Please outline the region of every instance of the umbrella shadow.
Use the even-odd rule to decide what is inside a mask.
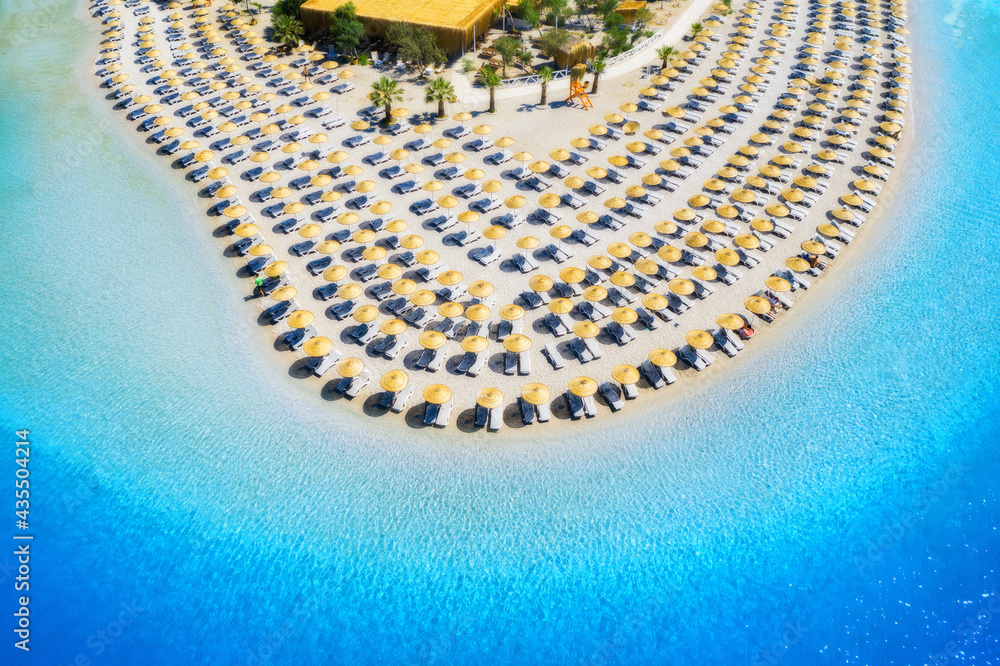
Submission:
[[[465,353],[463,350],[460,354],[450,356],[446,361],[444,365],[445,370],[448,374],[457,375],[464,375],[464,372],[459,373],[458,368]]]
[[[553,418],[561,420],[573,420],[569,409],[569,404],[564,394],[560,394],[550,402],[550,408]]]
[[[491,355],[487,362],[487,367],[491,370],[498,373],[503,374],[505,366],[505,358],[506,352],[504,351]]]
[[[311,357],[298,359],[292,363],[288,372],[289,376],[296,379],[304,379],[313,376],[313,372],[307,365],[311,359]]]
[[[480,428],[475,425],[476,409],[474,408],[470,408],[461,412],[455,419],[455,424],[459,431],[465,433],[473,433],[481,430],[486,432],[486,428]]]
[[[334,390],[337,384],[341,379],[338,377],[327,382],[320,391],[321,398],[327,401],[334,402],[344,400],[346,397],[339,393]]]
[[[520,429],[526,427],[522,419],[520,410],[519,401],[515,400],[513,403],[506,406],[503,412],[503,422],[505,426],[514,429]]]
[[[367,398],[363,404],[362,407],[363,412],[368,416],[375,417],[381,417],[391,412],[389,407],[379,407],[378,404],[382,397],[382,392],[376,392]]]
[[[421,401],[421,402],[407,410],[405,417],[405,422],[407,426],[416,429],[424,429],[432,426],[424,424],[423,420],[427,403]]]
[[[507,260],[502,260],[498,266],[499,270],[503,273],[515,273],[520,271],[516,264],[511,259],[505,259]]]

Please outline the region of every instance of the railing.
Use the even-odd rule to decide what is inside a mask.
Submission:
[[[538,74],[502,80],[501,87],[513,87],[541,83]],[[556,80],[565,78],[569,76],[570,70],[568,69],[558,70],[553,72],[552,80]]]
[[[657,31],[647,38],[640,42],[631,49],[605,61],[607,68],[632,57],[642,51],[661,38],[663,34],[663,29]],[[502,80],[501,85],[502,88],[516,87],[520,86],[538,84],[540,80],[537,74]],[[569,77],[570,69],[558,70],[553,72],[553,80],[557,80]]]

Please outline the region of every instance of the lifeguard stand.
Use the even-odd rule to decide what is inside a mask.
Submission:
[[[582,105],[585,110],[593,107],[592,102],[590,101],[585,89],[583,82],[578,80],[573,80],[570,84],[570,94],[566,101],[567,103],[572,101],[575,98],[579,99]]]

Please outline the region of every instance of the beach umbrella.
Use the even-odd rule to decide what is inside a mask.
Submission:
[[[669,245],[665,245],[657,250],[657,256],[667,262],[675,262],[681,260],[682,253],[679,249]]]
[[[609,268],[613,265],[611,259],[603,255],[593,255],[588,260],[588,265],[593,268],[600,270],[604,270]]]
[[[785,279],[775,275],[772,275],[765,279],[765,283],[770,290],[777,292],[785,292],[791,290],[791,284]]]
[[[546,385],[539,383],[529,383],[522,387],[521,396],[524,401],[534,406],[546,404],[550,399],[551,394],[549,389]]]
[[[516,209],[524,206],[527,202],[526,198],[520,195],[515,195],[507,198],[504,202],[505,206],[512,209]]]
[[[438,307],[438,314],[446,318],[452,318],[460,316],[463,314],[464,310],[463,306],[456,302],[446,302]]]
[[[314,314],[305,310],[297,310],[288,317],[288,323],[291,328],[305,328],[314,322]]]
[[[582,321],[574,324],[573,329],[574,334],[581,338],[596,338],[600,333],[600,327],[590,321]]]
[[[552,288],[553,284],[554,284],[552,279],[544,275],[539,275],[532,277],[529,281],[529,287],[536,292],[545,292]]]
[[[817,255],[822,255],[826,253],[826,248],[824,244],[818,241],[812,240],[807,240],[802,243],[800,247],[807,253]]]
[[[480,390],[477,394],[477,398],[476,401],[478,405],[487,409],[493,409],[500,406],[503,402],[504,398],[502,392],[498,389],[489,387]]]
[[[566,314],[572,310],[574,306],[572,301],[566,298],[559,298],[552,300],[549,304],[550,311],[556,314]]]
[[[730,248],[723,248],[715,252],[715,257],[718,262],[723,265],[732,267],[738,265],[740,262],[739,254]]]
[[[445,345],[447,341],[447,337],[441,332],[433,330],[429,330],[421,333],[418,339],[419,344],[426,349],[434,350],[439,349]]]
[[[431,305],[436,299],[436,295],[432,292],[428,290],[420,290],[410,294],[410,300],[414,305],[421,306]]]
[[[621,364],[616,366],[612,370],[612,377],[617,381],[624,385],[631,385],[637,383],[639,379],[639,372],[634,366],[626,364]]]
[[[487,338],[476,335],[464,337],[461,343],[461,347],[465,352],[477,353],[481,352],[488,348],[489,342]]]
[[[733,330],[737,330],[744,327],[746,324],[745,320],[741,317],[737,315],[729,313],[722,313],[716,319],[716,323],[724,329]]]
[[[594,395],[598,389],[598,385],[596,381],[588,377],[576,377],[568,383],[569,390],[575,395],[582,397],[588,397]]]
[[[639,320],[639,314],[631,308],[615,308],[611,313],[611,318],[617,323],[626,326],[629,324],[633,324]]]
[[[266,276],[274,278],[279,277],[287,271],[288,266],[287,262],[279,260],[267,265],[263,271]]]
[[[648,358],[653,365],[659,367],[670,367],[676,364],[676,355],[669,350],[660,348],[662,349],[654,349],[649,353]]]
[[[692,271],[693,275],[700,280],[709,281],[715,280],[717,277],[717,271],[713,268],[709,266],[697,266]]]
[[[522,307],[512,304],[508,304],[501,307],[498,313],[501,318],[510,321],[521,319],[524,315],[524,310]]]
[[[373,305],[363,305],[354,312],[352,316],[354,320],[360,323],[366,323],[372,321],[378,317],[379,311],[377,307]]]
[[[338,290],[337,296],[344,299],[352,299],[360,296],[363,292],[363,288],[357,284],[352,283],[341,286]],[[345,270],[345,276],[346,274],[346,268]]]
[[[668,287],[671,292],[682,296],[691,295],[695,290],[695,285],[689,280],[678,278],[668,281]]]
[[[345,266],[335,265],[337,266],[332,266],[326,269],[323,274],[323,278],[329,282],[338,282],[347,276],[348,272]],[[339,291],[337,296],[340,296]]]
[[[506,351],[520,353],[528,350],[531,346],[531,339],[522,334],[511,334],[506,337],[503,342],[503,345]]]
[[[402,370],[396,368],[385,373],[380,380],[380,385],[382,389],[391,393],[397,393],[405,388],[408,384],[408,375]]]
[[[710,334],[703,330],[697,329],[693,329],[686,334],[685,339],[690,346],[699,349],[708,349],[713,345],[714,340]]]
[[[825,223],[818,225],[817,230],[821,234],[827,237],[832,238],[837,238],[840,236],[840,232],[839,228],[832,224]]]
[[[691,232],[685,235],[685,242],[689,247],[696,248],[704,247],[709,244],[709,239],[703,234],[699,232]]]
[[[482,233],[485,238],[493,240],[497,240],[505,237],[507,230],[505,227],[498,225],[492,225],[485,228]]]
[[[809,262],[801,257],[795,256],[786,259],[785,262],[786,267],[796,272],[804,272],[808,271],[810,267]]]
[[[462,281],[463,276],[458,270],[449,270],[442,273],[437,277],[437,281],[441,284],[447,286],[452,286],[457,284]]]
[[[319,243],[316,248],[317,252],[323,254],[331,254],[337,251],[340,247],[340,243],[335,240],[326,240]]]
[[[351,357],[339,362],[336,368],[339,375],[345,378],[351,378],[356,377],[361,374],[364,369],[365,365],[361,359],[355,357]]]
[[[376,261],[385,257],[387,253],[386,248],[379,246],[374,246],[363,249],[362,256],[365,260]],[[358,231],[355,235],[355,238],[362,232]],[[358,242],[369,242],[367,240]]]

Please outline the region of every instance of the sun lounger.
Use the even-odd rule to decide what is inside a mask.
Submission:
[[[584,405],[582,399],[569,391],[566,391],[564,395],[566,399],[569,412],[572,419],[577,420],[584,416]]]
[[[489,245],[479,251],[473,251],[473,258],[483,266],[487,266],[500,259],[502,252],[499,248],[493,245]]]
[[[684,345],[677,351],[677,356],[698,371],[705,369],[708,365],[703,358],[696,354],[696,350],[688,345]]]
[[[448,355],[448,348],[447,345],[445,346],[433,351],[432,356],[428,363],[426,363],[426,369],[430,372],[438,372]]]
[[[482,137],[473,141],[468,144],[468,148],[474,151],[479,152],[491,148],[494,144],[492,140],[486,137]]]
[[[562,220],[562,215],[554,209],[538,208],[531,214],[535,219],[549,225],[552,225]]]
[[[659,371],[657,367],[652,365],[651,361],[645,360],[640,365],[638,368],[640,373],[653,388],[658,390],[659,389],[666,385],[666,383]]]
[[[617,412],[624,407],[624,403],[616,388],[611,382],[605,381],[599,385],[599,392],[613,412]]]
[[[598,196],[602,194],[606,191],[606,187],[592,180],[585,180],[581,188],[586,191],[593,195]]]
[[[512,159],[513,155],[509,150],[505,149],[499,152],[489,155],[484,161],[498,166],[504,164]]]
[[[584,364],[594,360],[595,357],[591,350],[587,347],[583,339],[579,338],[574,338],[569,345],[570,350],[574,353],[581,364]]]
[[[482,214],[486,214],[499,208],[501,203],[501,199],[497,198],[495,199],[482,199],[477,201],[470,205],[470,209],[478,210]]]
[[[535,419],[535,413],[534,406],[527,402],[523,397],[519,396],[517,399],[523,425],[529,425],[533,423]]]
[[[555,370],[561,369],[565,365],[565,361],[554,343],[549,342],[544,345],[543,352]]]

